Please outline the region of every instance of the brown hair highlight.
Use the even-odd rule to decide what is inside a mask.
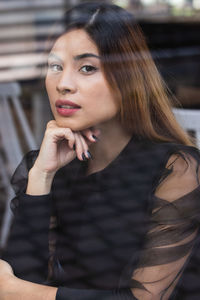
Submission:
[[[164,142],[174,142],[186,145],[194,145],[189,136],[180,126],[173,115],[169,91],[162,79],[158,71],[152,58],[143,34],[133,15],[121,8],[115,5],[98,2],[88,2],[77,5],[65,14],[66,27],[66,32],[75,29],[83,29],[95,43],[102,59],[102,66],[105,77],[120,107],[120,120],[125,128],[137,136],[155,141]]]

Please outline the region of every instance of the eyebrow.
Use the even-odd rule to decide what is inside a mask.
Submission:
[[[80,60],[85,58],[92,57],[99,59],[101,59],[101,57],[92,53],[84,53],[79,55],[78,55],[73,58],[76,60]]]
[[[101,59],[101,57],[92,53],[82,53],[84,54],[77,55],[73,57],[75,61],[77,61],[85,58],[92,57],[99,59]],[[60,61],[60,62],[64,62],[63,61],[60,57],[53,53],[50,53],[48,57],[48,59],[53,58],[54,58]]]

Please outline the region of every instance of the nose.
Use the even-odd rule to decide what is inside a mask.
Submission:
[[[75,93],[77,89],[75,79],[71,73],[71,72],[67,71],[69,72],[62,72],[62,73],[58,81],[57,82],[56,89],[59,94],[64,95],[67,93]]]

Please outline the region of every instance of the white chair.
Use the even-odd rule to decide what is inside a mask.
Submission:
[[[3,248],[6,243],[12,219],[12,214],[10,208],[10,201],[14,195],[10,182],[11,176],[24,155],[20,141],[15,120],[17,117],[18,124],[21,128],[28,149],[32,150],[38,148],[23,109],[20,102],[19,98],[21,93],[20,86],[15,82],[10,83],[0,83],[0,151],[0,175],[1,185],[3,185],[6,191],[7,196],[5,200],[5,212],[3,217],[2,224],[0,239],[0,247]],[[11,105],[15,112],[15,118],[14,117],[12,112]]]
[[[177,120],[183,129],[190,132],[191,130],[192,134],[194,132],[197,147],[200,149],[200,110],[196,109],[195,110],[191,109],[174,108],[173,111],[174,114]]]

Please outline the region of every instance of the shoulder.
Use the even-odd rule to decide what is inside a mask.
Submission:
[[[164,194],[168,194],[168,200],[172,201],[176,198],[178,198],[191,192],[196,189],[199,185],[200,175],[199,167],[200,163],[200,157],[199,150],[194,147],[172,144],[166,160],[165,169],[168,175],[165,177],[161,178],[160,184],[158,186],[156,192],[156,196],[160,197]]]
[[[186,170],[190,171],[188,170],[194,169],[198,167],[200,163],[200,151],[196,147],[183,145],[182,144],[166,142],[167,143],[153,143],[152,141],[152,152],[156,153],[156,156],[160,158],[163,163],[165,168],[172,171],[172,169],[174,173],[185,173]]]

